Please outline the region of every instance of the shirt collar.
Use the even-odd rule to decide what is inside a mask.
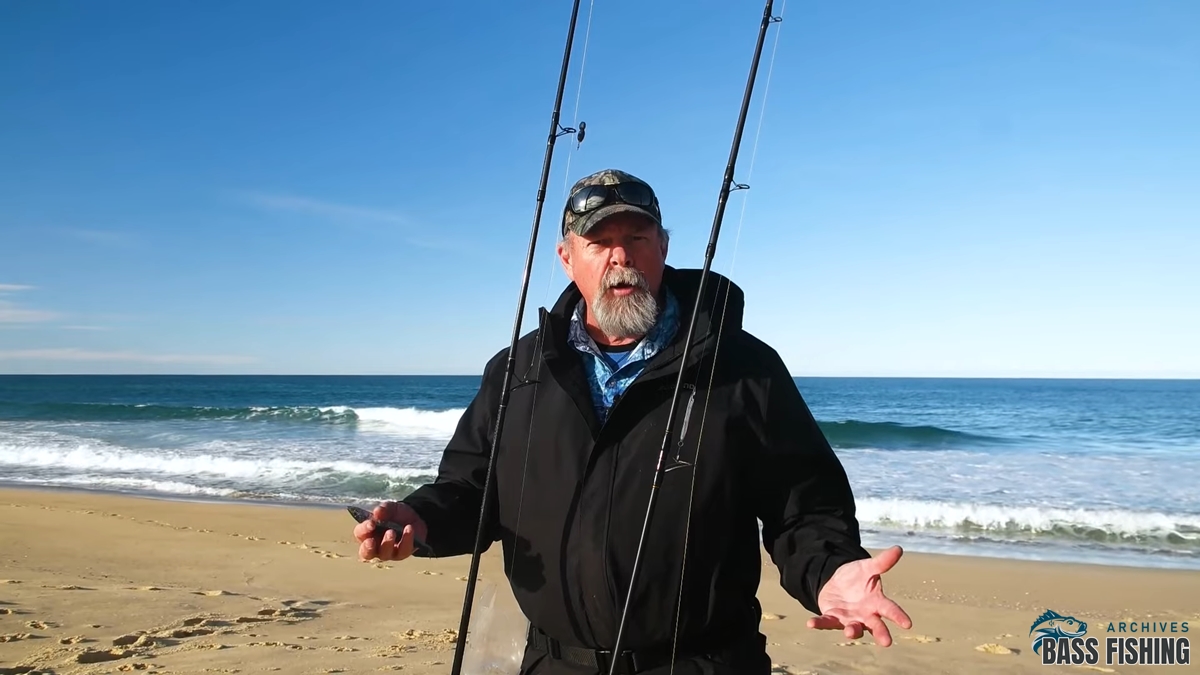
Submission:
[[[679,304],[669,289],[664,289],[665,304],[655,323],[633,350],[626,363],[650,359],[668,345],[677,330],[679,321]],[[569,333],[569,341],[577,350],[598,356],[602,355],[600,350],[586,329],[586,303],[581,299],[577,304],[571,318]]]

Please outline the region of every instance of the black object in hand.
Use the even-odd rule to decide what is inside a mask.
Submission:
[[[397,541],[401,539],[404,533],[404,525],[389,521],[383,521],[375,519],[370,511],[355,506],[348,506],[347,509],[354,519],[360,523],[371,519],[375,524],[376,530],[382,535],[383,532],[390,529],[396,533]],[[432,555],[432,549],[424,542],[420,539],[416,537],[414,531],[414,551],[428,555]]]

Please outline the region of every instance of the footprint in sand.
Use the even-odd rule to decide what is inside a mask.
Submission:
[[[401,658],[411,653],[418,651],[418,647],[413,645],[391,645],[377,650],[372,655],[382,658]]]
[[[845,642],[834,643],[838,646],[845,647],[861,646],[866,643],[859,641],[849,641]]]
[[[93,639],[80,635],[74,636],[62,637],[58,639],[59,644],[68,645],[94,641]]]
[[[282,609],[266,608],[259,610],[256,616],[245,616],[237,617],[234,621],[237,623],[250,623],[280,620],[313,618],[317,615],[317,611],[304,609],[293,607],[287,607]]]
[[[15,611],[9,608],[6,608],[0,607],[0,615],[11,615],[16,613]]]
[[[172,630],[168,635],[172,638],[186,638],[198,636],[209,635],[215,631],[211,628],[195,627],[190,628],[180,628]]]
[[[223,596],[236,595],[228,591],[222,590],[207,590],[205,591],[194,591],[193,594],[202,595],[212,597]]]
[[[91,650],[89,649],[77,654],[74,660],[78,663],[85,664],[99,663],[117,660],[135,655],[133,651],[121,649],[99,650]]]
[[[914,641],[922,644],[935,643],[940,642],[940,637],[927,636],[923,635],[902,635],[902,639]]]
[[[426,570],[420,570],[419,574],[431,576],[439,576],[443,573],[434,571]]]
[[[118,667],[118,670],[123,672],[147,670],[156,667],[154,664],[144,663],[136,663],[124,664]]]
[[[428,643],[447,644],[452,644],[456,642],[458,633],[456,629],[444,629],[438,632],[423,631],[419,629],[410,629],[402,633],[393,633],[396,637],[406,640],[415,640]]]
[[[770,613],[762,613],[762,620],[780,620],[786,617],[785,616]]]
[[[48,622],[33,620],[25,623],[26,627],[42,630],[57,627],[59,625],[53,622]]]
[[[999,655],[1005,655],[1018,654],[1019,650],[1012,649],[996,643],[986,643],[975,647],[975,650],[990,654]]]
[[[148,634],[140,633],[132,633],[117,637],[112,640],[114,647],[134,646],[138,647],[151,646],[155,644],[154,638]]]
[[[0,583],[7,584],[18,584],[23,583],[19,580],[11,579],[1,579]]]
[[[804,670],[797,670],[790,666],[782,664],[772,664],[771,669],[771,675],[815,675],[814,671]]]
[[[14,642],[33,638],[35,636],[29,633],[14,633],[10,634],[0,635],[0,643]]]
[[[250,623],[272,621],[273,617],[263,616],[241,616],[233,620],[237,623]]]
[[[262,642],[255,642],[247,643],[247,646],[283,647],[288,649],[297,650],[303,650],[308,648],[301,645],[281,642],[277,641],[266,641]]]

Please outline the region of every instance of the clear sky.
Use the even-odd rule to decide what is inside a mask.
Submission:
[[[474,373],[509,340],[571,2],[552,2],[18,2],[0,0],[0,372]],[[1192,1],[793,2],[769,35],[736,178],[752,187],[731,197],[714,269],[731,275],[747,293],[746,327],[778,349],[795,375],[1200,377],[1200,4]],[[588,122],[582,148],[566,137],[557,144],[524,330],[533,328],[536,307],[553,302],[566,282],[552,252],[566,182],[610,165],[633,172],[656,186],[673,236],[669,264],[700,266],[761,14],[759,2],[583,1],[562,123]],[[764,91],[768,101],[752,170],[750,164]]]

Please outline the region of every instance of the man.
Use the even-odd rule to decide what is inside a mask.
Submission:
[[[668,464],[648,536],[619,662],[619,672],[762,674],[770,670],[756,594],[761,575],[760,539],[780,571],[782,588],[817,616],[808,622],[810,628],[841,629],[853,639],[869,630],[881,646],[892,642],[881,616],[909,628],[909,617],[882,593],[878,576],[897,562],[901,550],[895,546],[874,559],[861,547],[853,499],[845,474],[777,352],[742,329],[743,294],[730,280],[710,272],[687,363],[681,363],[683,343],[696,301],[700,272],[666,266],[668,243],[657,198],[649,185],[626,172],[606,169],[577,182],[564,209],[558,258],[571,281],[552,310],[540,312],[539,327],[518,342],[508,411],[498,451],[487,541],[502,541],[506,573],[531,629],[521,673],[607,673],[676,380],[682,367],[684,382],[674,418]],[[414,533],[439,557],[469,554],[473,548],[507,350],[488,362],[480,388],[446,447],[436,480],[399,501],[379,505],[374,515],[407,524],[400,540],[390,530],[379,538],[369,521],[354,528],[362,559],[400,560],[413,554]]]

